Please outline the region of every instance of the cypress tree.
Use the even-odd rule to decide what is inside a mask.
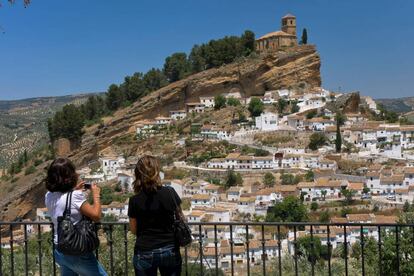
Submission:
[[[308,29],[304,28],[302,33],[301,44],[306,45],[307,43],[308,38],[307,34],[307,30]]]
[[[340,126],[341,125],[337,124],[336,133],[336,137],[335,144],[336,152],[339,153],[341,152],[342,142],[341,134],[340,130]]]

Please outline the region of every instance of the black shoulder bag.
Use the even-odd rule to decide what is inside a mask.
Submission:
[[[79,255],[92,252],[99,247],[99,239],[97,235],[97,231],[95,223],[88,218],[84,216],[82,218],[78,223],[74,225],[70,218],[71,214],[71,208],[72,192],[69,192],[67,196],[65,210],[62,216],[58,217],[58,226],[57,230],[58,234],[58,242],[57,249],[62,253],[68,255]]]
[[[174,222],[173,227],[175,239],[176,242],[179,246],[184,247],[190,244],[191,244],[192,240],[191,230],[185,221],[179,216],[177,216],[177,210],[179,206],[178,205],[176,201],[174,192],[171,190],[174,189],[170,187],[169,190],[174,203],[174,212],[173,210],[174,216],[173,214]]]

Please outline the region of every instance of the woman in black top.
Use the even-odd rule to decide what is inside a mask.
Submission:
[[[135,270],[135,275],[142,276],[156,276],[158,268],[162,276],[179,276],[181,273],[181,259],[179,248],[176,244],[174,237],[173,225],[174,221],[174,214],[182,217],[183,215],[180,207],[181,201],[174,189],[162,186],[159,174],[160,170],[160,164],[158,159],[152,156],[146,155],[138,160],[135,170],[135,178],[134,187],[135,195],[130,198],[128,213],[131,232],[137,236],[135,245],[133,262]]]

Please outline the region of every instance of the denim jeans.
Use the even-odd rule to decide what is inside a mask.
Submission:
[[[63,254],[57,250],[55,250],[54,253],[55,258],[60,267],[61,276],[106,276],[108,275],[101,264],[98,261],[93,253],[90,253],[78,256],[66,255]]]
[[[134,255],[133,262],[136,276],[157,276],[157,270],[159,269],[161,276],[181,276],[181,266],[182,262],[180,252],[175,248],[176,247],[172,245],[161,248],[143,252],[138,252]]]

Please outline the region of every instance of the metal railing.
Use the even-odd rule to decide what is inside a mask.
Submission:
[[[183,261],[183,275],[346,275],[414,275],[414,224],[366,223],[264,223],[220,222],[214,223],[190,222],[194,239],[193,244],[181,249]],[[0,222],[0,275],[58,275],[58,266],[54,258],[53,229],[51,222]],[[129,231],[128,224],[124,222],[102,222],[100,226],[99,234],[101,241],[101,246],[95,253],[110,275],[133,275],[132,258],[135,238]]]

